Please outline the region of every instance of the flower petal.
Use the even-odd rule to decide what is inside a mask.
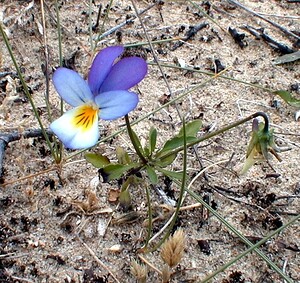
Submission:
[[[100,91],[100,87],[110,71],[115,60],[116,59],[123,53],[124,49],[122,46],[112,46],[104,49],[98,53],[93,62],[88,76],[88,82],[91,90],[94,95],[97,95]]]
[[[99,137],[98,122],[98,110],[89,105],[83,105],[68,111],[58,119],[51,123],[50,128],[54,132],[67,148],[74,149],[82,149],[86,148],[91,147],[97,143]]]
[[[131,111],[137,106],[139,99],[137,94],[135,93],[123,90],[114,91],[104,92],[95,97],[95,101],[100,109],[99,115],[101,119],[107,120],[111,120],[119,118],[127,114]]]
[[[76,72],[72,70],[65,68],[61,67],[56,70],[53,75],[53,82],[56,89],[58,93],[63,99],[65,101],[69,104],[75,107],[80,105],[86,102],[93,101],[93,96],[89,87],[85,80]]]
[[[100,89],[100,92],[103,92],[115,90],[127,90],[135,85],[141,81],[145,76],[147,72],[147,64],[143,58],[137,57],[128,57],[121,60],[114,65],[108,75],[105,79]]]

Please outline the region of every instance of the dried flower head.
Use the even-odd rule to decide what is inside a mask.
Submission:
[[[161,251],[161,256],[164,262],[170,266],[170,267],[174,267],[175,266],[179,263],[182,258],[184,250],[185,240],[185,235],[182,229],[178,229],[173,235],[174,236],[170,236],[168,240],[163,244]]]
[[[146,282],[147,274],[147,267],[143,264],[136,263],[138,262],[134,260],[131,263],[131,271],[132,275],[136,278],[139,283],[144,283]]]

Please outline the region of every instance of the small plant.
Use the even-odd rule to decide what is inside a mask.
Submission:
[[[104,182],[118,181],[119,186],[118,197],[119,202],[123,209],[129,209],[133,198],[130,191],[132,186],[143,183],[145,186],[148,210],[148,229],[141,252],[149,252],[161,248],[160,255],[164,263],[162,269],[158,270],[163,282],[169,282],[176,267],[182,259],[184,254],[186,236],[182,229],[178,229],[172,237],[170,235],[186,194],[188,194],[207,209],[232,232],[245,242],[249,247],[249,252],[253,250],[279,274],[289,283],[287,276],[260,251],[257,246],[251,243],[204,201],[187,187],[188,180],[187,163],[187,149],[241,125],[253,119],[252,133],[246,155],[246,160],[241,173],[246,173],[253,164],[265,160],[269,162],[270,153],[280,161],[279,150],[274,143],[274,131],[269,129],[269,119],[265,113],[259,112],[203,135],[199,134],[202,124],[202,120],[192,120],[185,124],[185,119],[181,118],[181,129],[176,133],[172,134],[160,145],[158,141],[159,130],[150,124],[147,142],[143,144],[138,134],[133,130],[133,125],[155,113],[157,109],[131,123],[128,114],[135,109],[139,101],[138,94],[129,90],[144,79],[148,71],[148,65],[145,60],[139,57],[122,57],[126,48],[122,46],[111,46],[103,49],[95,56],[86,80],[74,71],[60,66],[53,74],[53,84],[60,97],[73,108],[63,113],[61,117],[53,121],[49,114],[51,134],[55,134],[66,148],[76,150],[81,149],[74,154],[84,152],[86,160],[99,170],[99,174],[103,177]],[[180,190],[173,216],[167,226],[168,230],[158,243],[154,246],[151,240],[152,226],[152,205],[150,196],[151,192],[149,188],[156,186],[161,180],[161,176],[166,176],[179,186]],[[86,151],[98,143],[100,135],[98,126],[99,118],[105,120],[114,120],[123,117],[125,121],[127,132],[134,149],[133,154],[123,146],[116,146],[114,158],[105,151],[101,154]],[[14,58],[8,39],[0,22],[0,31],[10,54],[24,89],[53,157],[57,163],[62,164],[65,160],[61,160],[63,146],[59,146],[49,138],[49,132],[44,126],[24,80],[20,69]],[[87,194],[85,201],[77,201],[73,203],[83,212],[88,214],[99,208],[99,201],[96,192],[92,191]],[[148,270],[145,265],[132,260],[131,265],[131,272],[138,282],[142,283],[146,282]],[[273,91],[261,86],[245,83],[249,85],[263,89],[278,95],[291,105],[299,107],[299,101],[294,98],[286,91]],[[102,36],[103,23],[100,34],[93,43],[93,28],[90,23],[90,45],[93,52]],[[139,216],[136,211],[132,211],[116,223],[129,222]],[[182,170],[174,172],[172,167],[178,156],[183,157],[183,163]],[[170,105],[196,89],[192,89],[165,104]],[[216,76],[238,82],[235,78],[224,77],[222,73],[210,74],[212,81]],[[186,68],[186,71],[208,73],[199,70]],[[260,116],[264,119],[264,123],[259,123],[256,118]],[[62,65],[62,54],[60,49],[60,65]],[[109,11],[112,4],[112,0],[106,10]],[[60,35],[59,20],[57,22],[58,30]],[[55,165],[56,170],[60,167]],[[180,68],[175,66],[171,68]]]

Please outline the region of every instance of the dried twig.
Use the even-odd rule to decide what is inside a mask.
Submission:
[[[11,279],[13,279],[19,282],[33,283],[35,282],[29,279],[19,277],[15,276],[11,276]]]
[[[152,8],[157,5],[158,2],[156,2],[154,3],[145,9],[135,15],[134,15],[125,21],[114,27],[110,29],[98,36],[96,40],[97,42],[107,36],[113,33],[124,26],[133,22],[134,18],[135,19],[146,12]]]
[[[151,263],[145,258],[140,254],[137,256],[146,264],[152,269],[158,273],[158,274],[162,275],[162,272],[158,269]]]
[[[279,51],[280,53],[285,54],[290,54],[296,52],[292,48],[282,43],[277,41],[266,33],[263,28],[254,28],[248,25],[245,25],[243,28],[250,32],[253,35],[258,39],[262,39],[266,42],[273,48]]]
[[[20,140],[22,137],[25,138],[42,137],[43,135],[42,130],[38,129],[36,130],[27,130],[21,134],[22,133],[17,132],[7,133],[0,133],[0,177],[2,177],[3,173],[3,163],[5,150],[9,142]],[[49,131],[46,131],[49,136],[53,134],[52,131],[48,130]]]
[[[117,283],[121,283],[120,282],[116,277],[112,271],[99,259],[91,248],[79,237],[78,238],[79,240],[89,252],[95,260],[100,266],[101,267],[107,271]]]
[[[185,37],[182,38],[181,41],[175,43],[173,47],[172,46],[171,51],[175,51],[175,50],[183,45],[184,45],[185,42],[194,37],[197,33],[199,31],[204,28],[208,26],[208,23],[204,22],[194,26],[191,26],[187,32],[186,31]]]
[[[260,14],[248,8],[237,1],[235,0],[228,0],[229,3],[237,6],[243,9],[249,13],[253,14],[254,16],[258,17],[274,26],[279,29],[284,33],[289,36],[291,36],[297,39],[298,40],[300,40],[300,36],[299,36],[292,32],[288,30],[282,26],[264,17]]]

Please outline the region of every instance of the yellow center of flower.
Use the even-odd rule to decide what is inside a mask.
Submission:
[[[75,114],[75,116],[73,120],[74,125],[84,131],[89,130],[92,126],[95,121],[99,110],[97,106],[85,104],[79,107],[78,108]]]

